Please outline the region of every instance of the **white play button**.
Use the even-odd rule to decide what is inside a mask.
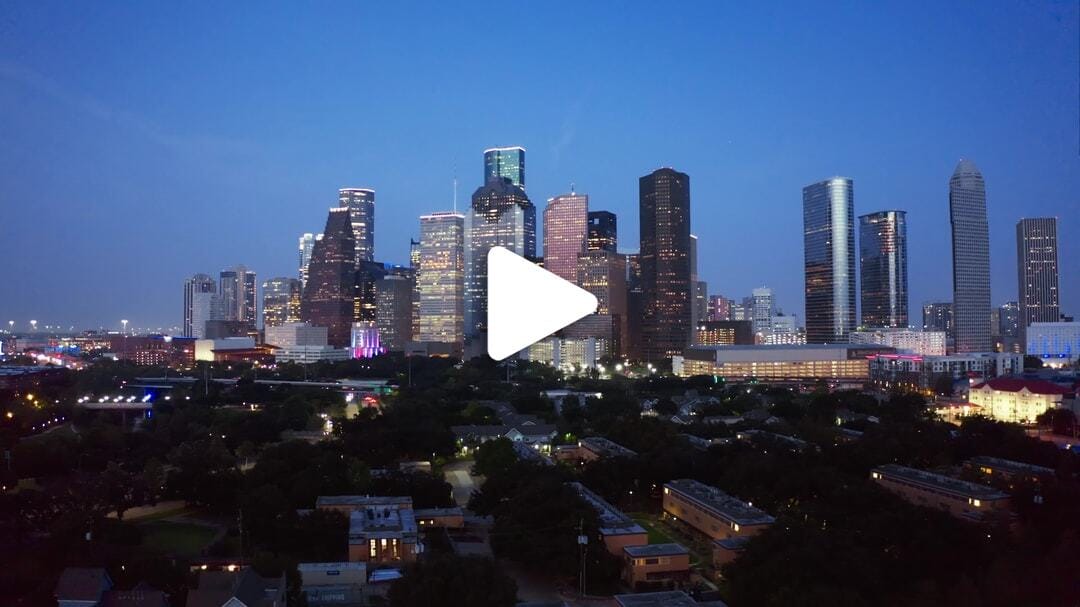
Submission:
[[[541,339],[597,310],[598,300],[594,295],[502,247],[494,247],[489,250],[487,259],[488,331],[487,339],[489,356],[496,360],[503,360]]]

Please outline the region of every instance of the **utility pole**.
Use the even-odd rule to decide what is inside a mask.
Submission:
[[[584,531],[584,522],[582,517],[579,523],[577,542],[580,547],[580,561],[579,584],[579,596],[584,597],[586,588],[586,550],[588,542],[588,538]]]

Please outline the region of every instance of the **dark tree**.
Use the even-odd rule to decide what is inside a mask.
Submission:
[[[446,554],[423,559],[407,568],[404,576],[392,585],[388,594],[389,604],[393,607],[455,607],[461,605],[473,607],[512,607],[516,602],[517,584],[491,559],[473,556],[460,557]]]

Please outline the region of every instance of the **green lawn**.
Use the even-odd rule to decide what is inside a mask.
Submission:
[[[649,518],[642,516],[636,516],[632,518],[639,524],[647,530],[648,534],[648,541],[650,544],[671,543],[679,543],[669,535],[663,529],[659,527],[654,519]]]
[[[216,534],[215,528],[191,523],[165,521],[161,520],[143,523],[139,525],[143,533],[143,547],[153,551],[162,553],[170,556],[185,557],[191,557],[198,556],[202,550],[212,541]]]

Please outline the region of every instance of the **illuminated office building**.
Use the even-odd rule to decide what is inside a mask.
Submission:
[[[603,250],[611,252],[617,252],[617,217],[614,213],[607,211],[589,211],[587,217],[588,225],[587,250]]]
[[[922,325],[924,331],[944,331],[951,340],[953,337],[953,305],[949,302],[933,302],[924,304],[922,314],[923,321]]]
[[[308,264],[316,241],[321,239],[323,235],[319,234],[305,233],[299,237],[298,248],[298,274],[301,284],[301,289],[306,288]]]
[[[407,344],[412,338],[412,299],[416,281],[415,272],[410,268],[398,268],[393,269],[375,283],[377,304],[377,323],[381,345],[386,351],[397,352],[405,351]]]
[[[501,246],[518,255],[531,259],[536,258],[536,225],[535,208],[524,191],[506,178],[491,180],[476,190],[472,197],[472,204],[465,218],[465,330],[467,336],[478,336],[486,332],[487,312],[487,254],[492,247]]]
[[[855,249],[853,180],[837,177],[806,186],[803,191],[805,287],[805,310],[807,342],[811,344],[846,343],[848,333],[856,328]]]
[[[239,265],[234,268],[221,271],[220,276],[219,294],[221,309],[221,319],[225,320],[242,322],[254,328],[257,320],[257,306],[256,293],[257,289],[256,274],[250,271],[243,265]]]
[[[276,277],[263,282],[263,321],[264,327],[277,326],[287,323],[300,322],[300,306],[301,288],[299,279],[284,277]]]
[[[464,340],[464,287],[465,257],[464,242],[465,216],[457,213],[444,212],[420,216],[420,240],[417,279],[419,298],[418,329],[414,338],[418,342],[437,342],[462,344]]]
[[[1023,218],[1016,225],[1019,307],[1019,337],[1024,341],[1026,327],[1034,322],[1056,322],[1060,320],[1057,219],[1052,218]]]
[[[484,183],[494,180],[499,181],[507,178],[514,185],[525,191],[525,148],[518,146],[491,148],[484,151]]]
[[[303,290],[301,304],[301,316],[303,321],[315,326],[327,327],[328,332],[328,345],[336,347],[349,347],[352,342],[352,330],[355,284],[356,280],[355,245],[348,208],[332,208],[329,213],[323,238],[315,243],[308,269],[308,286]]]
[[[960,160],[949,182],[949,202],[952,239],[953,275],[953,320],[955,340],[956,353],[989,352],[993,348],[990,333],[990,274],[989,239],[984,178],[976,166],[970,160]]]
[[[550,198],[544,211],[543,242],[544,268],[565,280],[576,283],[578,258],[585,251],[588,232],[587,218],[588,214],[588,195],[572,193]]]
[[[203,325],[197,324],[197,320],[203,323],[210,318],[215,297],[208,297],[216,294],[217,286],[213,278],[205,274],[196,274],[184,282],[183,337],[201,337]],[[204,307],[207,309],[197,311],[198,307]]]
[[[692,338],[692,304],[693,288],[691,283],[690,192],[689,176],[669,168],[661,168],[639,179],[640,229],[640,260],[643,303],[642,336],[642,355],[647,360],[655,361],[681,354]]]
[[[878,212],[860,216],[860,266],[861,326],[871,328],[908,328],[908,292],[906,212],[893,210]]]
[[[601,345],[602,354],[617,355],[626,355],[626,345],[628,328],[627,321],[627,290],[625,259],[623,255],[604,250],[592,250],[580,254],[578,262],[578,273],[575,282],[598,299],[598,307],[596,312],[567,327],[564,331],[566,337],[580,339],[591,337],[596,338]]]
[[[339,192],[339,202],[338,207],[348,209],[350,214],[350,220],[355,242],[355,262],[374,261],[375,213],[375,190],[363,188],[341,188]]]

